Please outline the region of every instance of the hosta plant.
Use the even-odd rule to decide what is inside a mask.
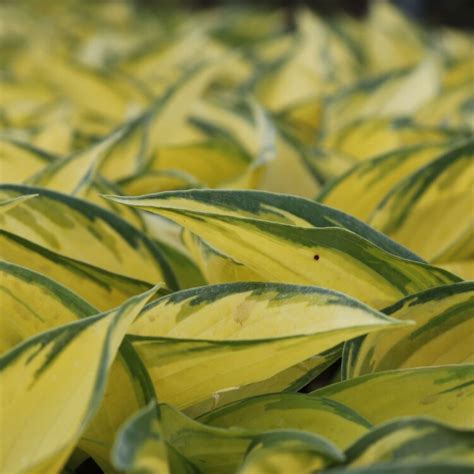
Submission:
[[[187,14],[169,10],[153,14],[124,1],[90,3],[76,0],[42,3],[29,1],[1,4],[0,145],[0,473],[116,472],[156,474],[286,474],[290,473],[365,474],[469,474],[474,470],[474,291],[473,184],[472,39],[466,32],[418,27],[385,1],[374,1],[365,20],[341,15],[326,21],[307,9],[293,10],[291,20],[282,12],[224,9]]]

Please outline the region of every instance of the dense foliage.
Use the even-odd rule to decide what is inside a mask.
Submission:
[[[104,472],[254,474],[326,473],[331,474],[469,474],[474,470],[473,396],[474,294],[473,187],[473,96],[472,37],[449,29],[427,30],[411,23],[386,2],[373,2],[369,16],[361,21],[345,16],[323,20],[309,10],[298,10],[291,22],[281,11],[211,10],[192,14],[139,12],[126,2],[26,1],[1,4],[0,147],[0,372],[1,474],[75,472],[84,461],[98,465]]]

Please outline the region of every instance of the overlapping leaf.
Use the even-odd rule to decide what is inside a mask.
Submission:
[[[402,368],[472,363],[474,355],[473,351],[474,343],[473,319],[474,313],[474,285],[471,281],[439,287],[406,298],[383,311],[392,317],[402,320],[406,318],[416,321],[416,325],[409,329],[398,330],[389,335],[372,336],[368,335],[346,345],[343,365],[346,378],[369,373]]]
[[[160,400],[183,408],[206,400],[216,393],[262,381],[360,334],[404,324],[390,319],[344,295],[314,287],[259,283],[234,284],[209,286],[178,292],[158,300],[144,311],[130,329],[128,338],[148,370]],[[326,364],[325,356],[320,358],[320,365]],[[296,370],[295,379],[299,378]]]
[[[263,436],[261,442],[248,454],[241,471],[261,474],[293,472],[309,473],[328,464],[328,468],[317,471],[325,473],[345,473],[362,472],[366,473],[387,472],[440,472],[468,472],[474,461],[472,456],[473,442],[473,432],[460,430],[423,418],[405,418],[376,428],[364,435],[345,451],[342,462],[327,462],[316,449],[312,449],[312,444],[305,433],[298,433],[285,439],[279,439],[270,433]]]
[[[474,182],[473,169],[474,142],[470,141],[451,150],[402,181],[389,192],[380,203],[370,219],[371,224],[396,240],[408,245],[424,258],[439,262],[443,261],[443,254],[449,252],[453,246],[457,248],[472,240],[472,223],[470,217],[472,210],[472,187]],[[433,229],[433,224],[442,221],[443,225]],[[449,187],[445,186],[449,180]]]
[[[174,277],[168,264],[157,246],[144,235],[121,219],[108,212],[79,199],[44,189],[24,186],[1,185],[0,194],[6,198],[11,198],[34,193],[39,195],[34,199],[26,202],[2,217],[2,229],[22,237],[57,253],[101,267],[109,271],[133,278],[140,278],[153,284],[164,280],[171,287],[175,286]]]
[[[190,419],[169,405],[163,404],[151,404],[128,423],[119,436],[115,447],[114,460],[117,467],[133,471],[143,469],[149,473],[168,472],[188,472],[233,473],[241,462],[246,451],[253,443],[257,443],[266,436],[262,432],[237,428],[227,429],[211,427]],[[323,459],[339,460],[342,455],[334,445],[325,439],[307,434],[305,438],[312,441],[313,452],[316,449]],[[281,441],[288,440],[289,431],[273,431],[270,435]]]
[[[97,308],[104,311],[120,304],[128,298],[149,289],[151,285],[140,280],[133,279],[107,271],[93,265],[58,254],[11,233],[0,230],[0,256],[5,260],[31,269],[41,273],[55,280],[74,291],[83,298]]]
[[[456,277],[442,270],[392,255],[351,231],[338,227],[305,227],[278,223],[262,219],[249,218],[246,209],[220,213],[209,212],[209,208],[196,206],[192,200],[182,202],[178,196],[177,203],[173,202],[174,193],[164,193],[141,197],[112,197],[115,201],[141,208],[171,219],[193,232],[219,251],[243,264],[266,280],[319,285],[345,292],[378,308],[397,300],[404,295],[442,284],[457,281]]]
[[[474,425],[474,420],[469,408],[472,402],[474,373],[474,367],[471,363],[447,366],[425,367],[379,372],[349,379],[312,392],[312,395],[330,399],[344,404],[353,409],[366,418],[373,424],[379,424],[394,418],[402,416],[418,416],[423,415],[430,416],[458,427],[471,429]]]
[[[344,211],[363,220],[368,220],[377,206],[382,200],[390,189],[401,180],[431,161],[442,152],[443,145],[435,144],[431,145],[419,145],[394,151],[372,160],[365,161],[357,165],[337,179],[333,180],[318,198],[319,201]],[[353,199],[354,194],[359,199]]]
[[[5,472],[55,471],[61,468],[97,409],[104,390],[108,370],[129,325],[152,294],[148,292],[130,300],[118,309],[64,325],[36,336],[16,346],[0,358],[0,369],[2,389],[2,431],[10,434],[2,443],[1,464]],[[90,349],[84,355],[83,344]],[[57,390],[51,391],[50,386],[55,386]]]

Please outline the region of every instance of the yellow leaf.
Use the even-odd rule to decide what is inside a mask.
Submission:
[[[54,252],[134,279],[141,279],[152,284],[164,281],[171,287],[176,287],[174,277],[168,263],[162,255],[157,245],[153,243],[143,234],[118,217],[108,212],[79,199],[44,189],[24,186],[2,185],[0,189],[0,196],[7,198],[36,193],[37,197],[1,216],[1,227],[6,231],[12,233]]]
[[[158,300],[147,308],[132,326],[128,337],[149,372],[159,399],[182,408],[204,401],[219,392],[265,380],[292,366],[358,335],[391,327],[395,322],[346,296],[320,288],[266,283],[239,283],[235,284],[209,286],[178,292]],[[326,364],[323,356],[319,363]]]
[[[1,400],[1,416],[2,432],[9,435],[2,441],[0,461],[1,470],[5,472],[52,472],[59,471],[97,409],[103,394],[108,370],[129,325],[135,318],[154,290],[133,298],[115,310],[61,326],[38,335],[15,347],[0,358]]]
[[[464,282],[451,285],[438,287],[409,297],[384,310],[385,314],[400,320],[414,320],[417,326],[395,330],[389,334],[369,335],[346,344],[343,364],[345,376],[352,377],[369,373],[396,369],[470,363],[474,362],[474,328],[472,319],[474,315],[474,284],[470,282]]]

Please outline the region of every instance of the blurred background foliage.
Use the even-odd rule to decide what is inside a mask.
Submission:
[[[291,19],[292,13],[304,5],[316,10],[320,15],[334,15],[342,12],[359,17],[363,17],[367,14],[371,0],[260,0],[256,1],[248,0],[132,0],[131,2],[140,10],[154,11],[180,9],[197,10],[205,8],[224,7],[239,7],[262,9],[269,9],[282,8],[288,10],[288,18]],[[406,15],[419,22],[436,25],[443,25],[472,30],[474,26],[474,2],[470,0],[392,0],[393,4],[400,8]],[[89,4],[93,5],[121,3],[121,0],[84,0],[77,2],[83,7]],[[50,9],[50,3],[43,0],[21,0],[21,3],[37,4],[38,11]],[[18,0],[5,0],[2,4],[18,5]],[[67,0],[63,2],[52,2],[56,7],[58,4],[69,5],[74,2]]]
[[[169,8],[178,7],[195,9],[222,6],[237,6],[275,8],[283,8],[294,10],[302,6],[309,6],[324,15],[331,15],[342,11],[357,16],[362,16],[367,13],[370,0],[307,0],[303,1],[281,0],[261,0],[257,1],[247,0],[134,0],[137,5],[154,9],[165,6]],[[435,24],[440,24],[464,28],[474,28],[474,2],[470,0],[394,0],[393,2],[409,16],[419,21]]]

